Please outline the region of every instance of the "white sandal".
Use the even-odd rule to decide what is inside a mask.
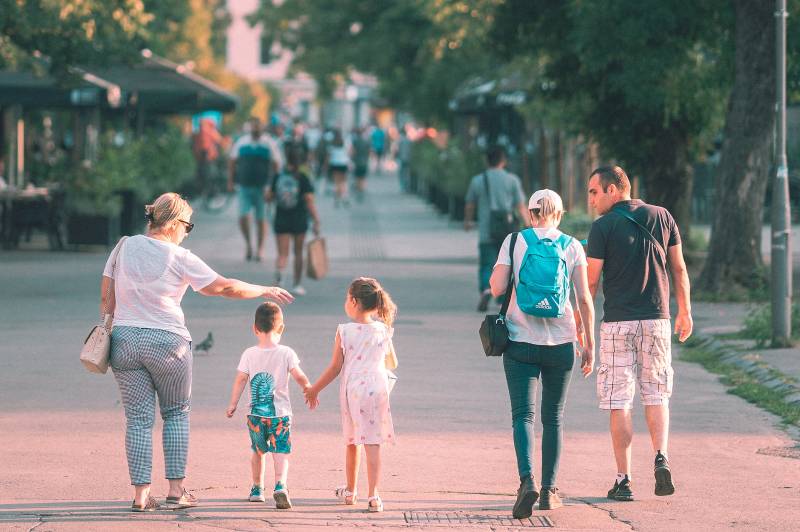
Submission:
[[[368,498],[368,512],[383,512],[384,508],[383,503],[380,496],[374,496]],[[375,501],[375,505],[372,504],[373,501]]]
[[[335,495],[343,504],[348,505],[354,505],[357,501],[357,491],[349,491],[346,486],[340,486],[335,489]]]

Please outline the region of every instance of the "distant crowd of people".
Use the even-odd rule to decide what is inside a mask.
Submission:
[[[275,284],[279,286],[290,286],[294,295],[304,295],[306,291],[302,284],[303,268],[303,249],[309,226],[317,237],[321,230],[321,223],[315,203],[315,189],[324,188],[325,192],[333,196],[335,208],[351,206],[349,186],[351,174],[354,182],[356,201],[362,202],[366,199],[367,176],[383,173],[386,154],[390,151],[391,139],[388,131],[376,125],[356,128],[346,137],[339,129],[300,124],[288,128],[279,122],[266,129],[258,118],[250,118],[242,133],[226,151],[226,139],[221,136],[212,120],[203,118],[193,138],[193,151],[197,164],[197,182],[200,189],[205,189],[210,175],[223,153],[227,151],[227,190],[236,193],[239,213],[238,224],[245,243],[245,260],[261,262],[264,258],[264,246],[269,225],[267,219],[268,205],[272,205],[274,212],[272,227],[276,237],[277,250]],[[397,143],[397,155],[401,185],[407,183],[410,142],[405,131],[401,129]],[[291,249],[294,254],[293,276],[290,284],[286,272]]]

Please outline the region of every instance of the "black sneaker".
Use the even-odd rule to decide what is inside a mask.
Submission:
[[[563,506],[563,502],[558,494],[558,488],[543,488],[540,495],[539,506],[539,510],[551,510],[559,508]]]
[[[655,459],[654,472],[656,482],[655,487],[655,495],[660,496],[665,496],[672,495],[675,490],[671,476],[671,472],[667,458],[659,452],[657,454]]]
[[[610,499],[620,501],[633,501],[633,494],[631,488],[631,481],[626,477],[620,482],[616,480],[612,489],[608,491],[607,497]]]
[[[517,519],[523,519],[531,516],[533,507],[540,494],[536,489],[534,478],[530,477],[521,481],[518,491],[517,498],[512,511],[512,516]]]

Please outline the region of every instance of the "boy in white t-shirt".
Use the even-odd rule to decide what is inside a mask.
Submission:
[[[233,416],[245,386],[249,381],[251,394],[250,409],[247,422],[253,453],[251,460],[253,484],[248,499],[253,502],[265,502],[264,483],[265,454],[271,453],[273,458],[275,482],[273,496],[277,509],[288,509],[292,507],[287,488],[287,480],[289,463],[288,456],[291,452],[291,408],[289,394],[289,374],[306,391],[310,386],[310,382],[300,367],[298,356],[294,350],[279,343],[284,329],[283,315],[279,305],[267,301],[256,309],[253,331],[258,340],[258,344],[245,350],[241,356],[228,407],[226,413],[229,418]]]

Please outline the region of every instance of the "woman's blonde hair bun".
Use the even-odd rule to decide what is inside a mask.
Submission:
[[[148,222],[148,229],[152,230],[156,230],[161,228],[176,220],[188,218],[192,214],[193,210],[187,201],[177,193],[172,192],[168,192],[161,195],[151,204],[145,206],[145,217]]]

